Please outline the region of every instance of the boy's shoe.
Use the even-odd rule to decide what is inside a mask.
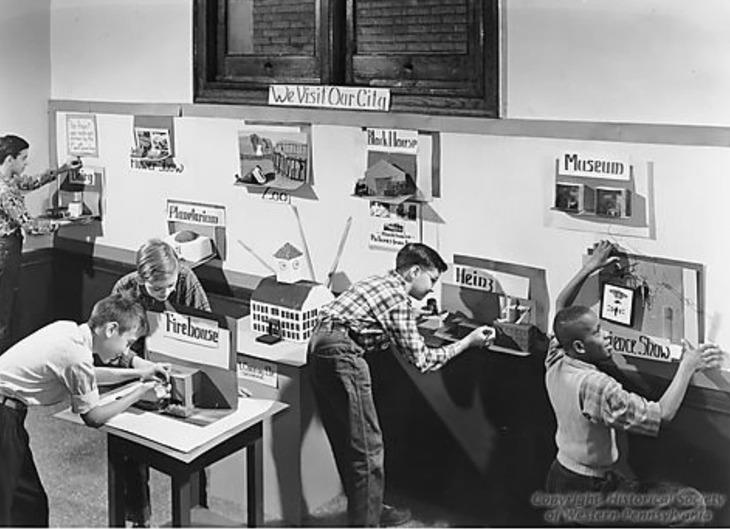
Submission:
[[[396,507],[384,504],[382,510],[379,522],[380,527],[393,527],[402,525],[408,522],[413,518],[410,510],[406,508],[396,508]]]

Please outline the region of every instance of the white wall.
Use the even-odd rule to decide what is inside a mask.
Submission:
[[[730,51],[730,3],[724,0],[704,0],[692,3],[680,0],[508,0],[504,2],[506,22],[506,49],[507,117],[518,118],[689,124],[730,125],[730,65],[726,59]]]
[[[49,157],[49,134],[47,112],[48,97],[50,92],[50,0],[3,0],[0,18],[0,119],[0,134],[15,134],[25,138],[31,145],[28,172],[39,172],[47,168]],[[27,203],[30,210],[38,213],[47,195],[46,190],[39,190],[28,196]]]
[[[708,0],[690,5],[684,0],[553,0],[512,0],[504,3],[507,117],[545,119],[730,125],[730,104],[724,102],[730,91],[730,31],[730,4],[724,0]],[[585,145],[579,141],[444,133],[442,140],[443,198],[433,204],[447,224],[427,229],[427,240],[448,255],[457,252],[546,268],[552,297],[580,263],[580,254],[601,235],[546,228],[543,223],[545,179],[551,179],[554,158],[569,149],[583,149],[655,164],[657,240],[618,239],[630,248],[648,254],[707,264],[707,309],[725,316],[719,339],[730,344],[730,276],[725,271],[730,253],[723,227],[727,225],[726,197],[730,191],[730,149],[619,143]],[[52,98],[126,102],[192,102],[191,0],[51,0]],[[162,230],[165,198],[186,198],[225,204],[229,212],[228,269],[255,274],[267,273],[234,242],[239,236],[265,256],[284,240],[298,241],[296,225],[289,209],[263,203],[230,186],[234,136],[219,141],[231,127],[220,120],[202,120],[192,129],[180,130],[179,139],[188,138],[190,148],[184,153],[186,170],[182,175],[131,175],[125,162],[132,135],[115,136],[114,158],[119,170],[109,170],[109,209],[100,243],[134,250],[141,240]],[[364,155],[355,146],[360,123],[349,126],[315,125],[313,138],[317,201],[298,202],[319,275],[328,269],[347,215],[356,215],[341,266],[354,279],[389,265],[393,254],[368,250],[365,245],[366,226],[356,220],[363,205],[349,196],[354,178],[363,169]]]
[[[506,117],[546,119],[682,124],[730,124],[730,67],[725,59],[730,53],[730,4],[724,0],[704,0],[690,5],[684,0],[503,0],[503,56]],[[151,102],[192,102],[192,0],[51,0],[52,99],[64,99]]]
[[[192,102],[192,0],[50,0],[52,16],[51,39],[52,83],[50,97],[56,99],[69,99],[135,102]]]

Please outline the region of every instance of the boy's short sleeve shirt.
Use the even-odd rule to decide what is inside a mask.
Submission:
[[[13,346],[0,356],[0,394],[18,399],[29,405],[51,405],[62,401],[69,395],[74,413],[84,414],[91,410],[99,401],[99,394],[96,382],[93,363],[91,331],[87,325],[81,325],[68,321],[58,321],[38,330]]]

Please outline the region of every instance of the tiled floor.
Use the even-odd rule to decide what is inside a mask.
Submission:
[[[51,417],[64,406],[47,408],[31,408],[26,424],[31,437],[31,443],[37,465],[49,497],[50,509],[50,522],[52,527],[107,527],[106,439],[104,433],[83,426],[71,424]],[[474,526],[480,524],[456,513],[447,511],[433,504],[401,498],[399,503],[409,505],[415,517],[407,526],[413,527],[433,527]],[[153,507],[152,524],[158,527],[170,522],[170,482],[168,477],[153,470],[151,476],[152,503]],[[318,527],[343,527],[346,523],[345,509],[346,505],[344,497],[338,497],[317,510],[306,525]],[[213,510],[241,523],[244,518],[243,507],[212,497],[210,503]],[[280,526],[285,525],[279,520],[265,520],[268,526]]]

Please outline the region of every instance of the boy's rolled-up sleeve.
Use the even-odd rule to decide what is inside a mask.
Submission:
[[[61,375],[65,384],[68,389],[71,396],[71,404],[73,412],[79,414],[85,414],[98,404],[99,398],[99,394],[95,376],[93,364],[89,362],[83,362],[70,365],[63,371]]]

